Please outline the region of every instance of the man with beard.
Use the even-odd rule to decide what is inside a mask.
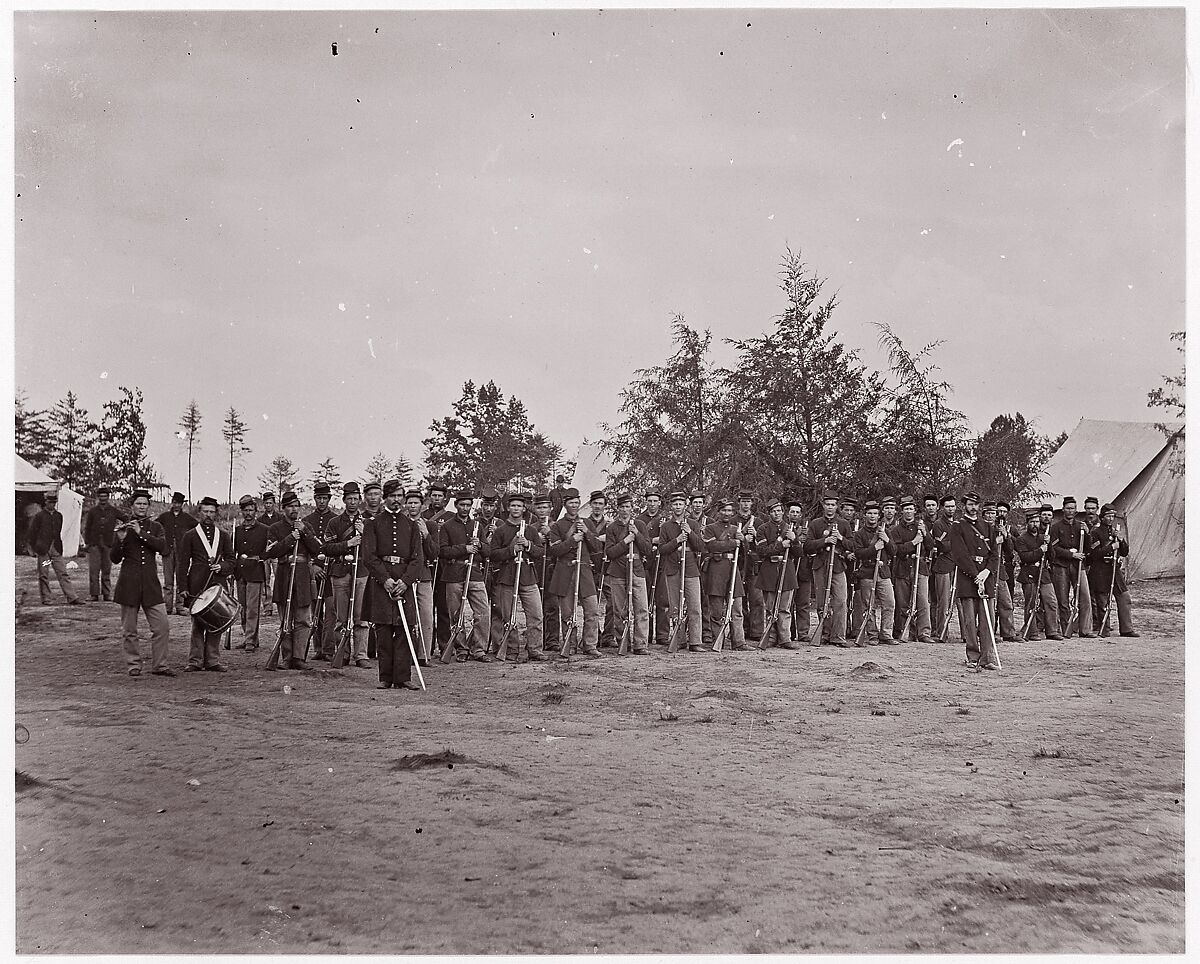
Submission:
[[[417,580],[423,562],[420,529],[401,509],[403,490],[400,480],[390,479],[383,486],[384,504],[382,510],[365,525],[361,553],[370,576],[366,592],[365,611],[377,631],[379,689],[420,690],[419,686],[411,682],[412,658],[404,625],[411,631],[417,613],[407,589]]]
[[[256,517],[256,501],[249,493],[239,498],[239,509],[242,514],[242,523],[234,528],[232,540],[235,559],[236,589],[241,610],[241,625],[243,640],[235,648],[252,652],[258,649],[259,641],[258,637],[266,571],[264,559],[268,540],[268,529]]]
[[[688,517],[688,498],[683,492],[677,491],[670,494],[670,517],[661,524],[659,549],[662,565],[660,576],[666,583],[670,625],[680,643],[686,642],[689,652],[703,651],[704,636],[700,561],[704,547],[693,498],[693,513]],[[682,597],[685,612],[679,611]],[[685,553],[687,562],[680,563]]]
[[[306,669],[308,664],[304,660],[311,628],[311,609],[313,602],[311,573],[314,562],[323,549],[322,541],[300,517],[300,501],[295,492],[286,492],[282,500],[284,517],[269,528],[266,556],[278,560],[277,577],[274,588],[274,603],[280,610],[281,628],[280,666],[290,669]],[[295,578],[292,573],[293,551],[295,555]]]
[[[184,604],[190,606],[209,586],[217,584],[235,570],[235,560],[231,537],[216,525],[218,503],[213,497],[204,497],[199,504],[200,520],[197,526],[184,535],[180,548],[180,565],[179,580],[186,593]],[[184,672],[210,671],[225,672],[227,668],[218,660],[222,632],[210,632],[199,622],[193,618],[188,662]]]
[[[661,492],[654,488],[648,488],[645,494],[645,508],[638,517],[651,541],[652,551],[642,560],[647,573],[648,607],[653,607],[653,615],[650,628],[650,641],[666,646],[669,629],[669,608],[658,548],[659,530],[664,517]]]
[[[123,645],[130,676],[139,676],[141,672],[141,657],[138,642],[137,619],[139,609],[145,613],[152,635],[151,655],[153,675],[172,677],[176,675],[167,665],[169,642],[169,626],[156,564],[155,555],[166,550],[166,538],[162,525],[148,518],[150,496],[146,490],[135,490],[132,501],[132,520],[117,529],[111,553],[112,561],[121,564],[114,595],[121,609]]]
[[[179,552],[179,547],[185,534],[197,525],[197,520],[183,510],[185,495],[174,491],[170,508],[159,515],[156,521],[163,527],[166,540],[166,550],[162,556],[162,585],[164,593],[165,611],[169,614],[186,615],[184,608],[178,604],[178,590],[182,588],[179,584],[177,575]]]

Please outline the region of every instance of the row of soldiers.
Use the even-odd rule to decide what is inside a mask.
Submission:
[[[1008,525],[1009,505],[966,494],[960,516],[953,496],[925,497],[922,514],[911,497],[858,504],[827,491],[819,517],[805,521],[799,500],[773,500],[757,516],[748,492],[710,505],[702,493],[647,494],[640,514],[627,492],[610,504],[604,491],[592,492],[586,514],[578,490],[565,489],[561,517],[553,520],[550,495],[508,494],[501,514],[496,491],[484,488],[477,511],[475,492],[457,491],[450,509],[443,486],[406,490],[396,481],[342,487],[343,512],[334,513],[327,484],[315,487],[316,510],[301,519],[299,497],[285,494],[282,515],[247,495],[239,501],[242,519],[233,532],[214,535],[216,500],[203,500],[200,523],[189,532],[209,532],[176,549],[163,583],[181,584],[188,604],[214,579],[233,578],[242,610],[243,648],[258,648],[258,618],[269,600],[288,614],[280,636],[284,666],[302,669],[310,639],[317,660],[330,660],[344,639],[352,664],[365,668],[378,657],[381,685],[407,685],[410,661],[401,628],[411,636],[418,661],[504,658],[518,627],[513,612],[519,598],[525,626],[517,648],[535,662],[574,649],[594,659],[605,644],[647,654],[651,640],[675,649],[798,647],[818,616],[811,642],[845,646],[943,640],[956,612],[969,661],[985,668],[1000,668],[994,638],[1017,639],[1013,601],[1017,577],[1023,584],[1026,614],[1022,635],[1033,639],[1108,633],[1109,598],[1115,599],[1121,634],[1134,636],[1127,588],[1117,560],[1129,552],[1111,508],[1087,499],[1082,519],[1069,497],[1057,522],[1049,505],[1027,516],[1025,530],[1015,535]],[[190,666],[213,668],[219,636],[194,626]],[[203,554],[208,566],[191,564]]]

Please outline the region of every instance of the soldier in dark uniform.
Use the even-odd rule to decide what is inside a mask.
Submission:
[[[607,497],[601,489],[591,492],[589,502],[590,514],[584,521],[595,542],[599,544],[601,551],[591,553],[590,558],[594,580],[597,587],[597,601],[600,608],[601,628],[599,646],[604,647],[616,647],[616,642],[613,638],[613,622],[610,592],[606,582],[605,534],[610,520],[607,510]]]
[[[703,530],[702,537],[708,562],[709,617],[712,624],[710,631],[714,646],[728,611],[731,617],[722,644],[729,643],[732,650],[741,651],[749,649],[744,632],[742,603],[745,593],[741,572],[740,557],[753,543],[734,521],[736,503],[731,499],[719,499],[715,504],[719,516]],[[735,553],[739,557],[736,569],[734,562]],[[730,592],[732,587],[733,594],[730,607]]]
[[[893,572],[896,607],[893,629],[893,637],[900,640],[906,621],[910,623],[910,637],[925,643],[932,642],[928,577],[933,540],[923,519],[917,519],[915,499],[905,496],[900,499],[900,515],[888,532],[895,547],[894,568]],[[920,551],[919,572],[917,564],[917,551],[919,547]]]
[[[653,545],[645,522],[633,517],[633,496],[629,492],[618,495],[616,519],[606,529],[605,552],[609,564],[607,581],[614,618],[614,631],[619,641],[626,631],[626,625],[630,620],[630,650],[635,656],[648,654],[649,618],[645,561],[653,552]],[[630,611],[630,568],[632,564],[632,611]]]
[[[826,491],[822,499],[822,515],[810,521],[804,535],[804,552],[813,558],[812,569],[816,594],[816,606],[819,621],[830,603],[830,618],[824,621],[821,638],[812,640],[813,644],[820,645],[825,642],[843,647],[853,646],[853,642],[846,639],[848,590],[847,562],[848,540],[854,534],[851,525],[837,510],[839,502],[836,492]]]
[[[1009,553],[1006,561],[1005,572],[1007,577],[1008,595],[1011,607],[1015,612],[1015,604],[1016,572],[1020,565],[1015,555],[1015,539],[1016,535],[1009,522],[1011,507],[1005,499],[998,499],[996,503],[997,511],[997,524],[1005,528],[1009,536]]]
[[[313,650],[315,660],[327,661],[332,657],[335,646],[334,635],[335,618],[333,599],[332,580],[327,577],[327,563],[326,554],[323,550],[314,561],[311,576],[311,591],[314,602]],[[331,489],[328,483],[321,481],[314,486],[315,510],[302,518],[303,520],[322,543],[329,523],[336,515],[331,506]]]
[[[951,616],[957,594],[954,572],[955,564],[950,551],[950,529],[954,522],[954,517],[957,506],[955,496],[948,492],[941,497],[939,515],[930,528],[936,551],[931,569],[931,582],[934,588],[930,595],[936,599],[933,615],[932,638],[939,641],[943,638],[946,624]]]
[[[708,592],[708,559],[706,554],[701,553],[696,558],[700,575],[701,622],[703,646],[711,648],[713,641],[710,619],[710,598]],[[709,523],[707,499],[704,493],[699,489],[692,489],[689,496],[687,518],[690,527],[702,536],[705,529]]]
[[[683,618],[687,624],[678,629],[690,652],[703,651],[704,635],[703,627],[704,613],[700,562],[705,551],[695,493],[692,500],[693,510],[689,515],[687,498],[683,492],[677,491],[670,494],[670,517],[661,524],[659,531],[659,552],[662,562],[660,577],[666,583],[670,622],[673,627]],[[686,550],[686,568],[681,567],[681,557]],[[681,595],[685,612],[680,612]]]
[[[1141,635],[1133,629],[1131,599],[1120,560],[1128,556],[1129,546],[1117,525],[1115,507],[1106,503],[1100,510],[1097,526],[1090,532],[1088,552],[1091,564],[1090,572],[1092,596],[1094,603],[1094,625],[1100,627],[1100,636],[1107,638],[1111,630],[1110,590],[1114,598],[1117,612],[1120,636],[1137,638]],[[1109,619],[1105,620],[1105,610],[1109,610]]]
[[[990,603],[985,608],[984,601],[992,598],[998,573],[998,555],[993,527],[979,517],[980,499],[973,491],[964,495],[964,513],[962,518],[950,526],[950,552],[958,573],[956,589],[959,619],[966,647],[966,657],[969,665],[979,665],[986,670],[1000,670],[994,633],[990,616]]]
[[[550,519],[556,522],[562,512],[565,501],[565,494],[568,489],[564,486],[565,480],[564,476],[560,474],[556,476],[555,483],[555,487],[549,494],[551,503]]]
[[[864,504],[862,524],[848,542],[859,564],[857,570],[857,588],[853,627],[856,641],[864,619],[869,621],[863,639],[865,645],[898,645],[900,641],[892,635],[895,612],[895,599],[891,576],[895,546],[883,523],[879,503],[871,499]],[[875,629],[876,639],[871,638],[871,613],[877,603],[882,614]]]
[[[410,629],[415,623],[416,609],[408,589],[418,578],[423,559],[420,529],[401,509],[402,484],[393,478],[383,485],[384,509],[365,526],[362,553],[370,575],[366,595],[366,607],[370,620],[376,627],[380,689],[390,688],[419,690],[419,686],[411,682],[412,658],[404,628],[406,622]],[[403,617],[399,606],[405,607]]]
[[[87,553],[89,568],[89,584],[92,601],[109,601],[111,597],[111,562],[110,553],[116,524],[127,521],[128,516],[110,502],[110,490],[106,487],[99,487],[96,493],[97,503],[86,513],[83,524],[83,537]]]
[[[803,535],[806,527],[804,521],[804,508],[799,499],[792,497],[784,501],[786,519],[796,533],[800,533],[802,537],[794,541],[788,551],[790,563],[795,571],[797,583],[796,588],[791,598],[791,637],[796,642],[807,641],[810,631],[810,616],[813,593],[813,557],[806,553]]]
[[[343,485],[343,512],[332,517],[327,524],[323,537],[333,596],[335,650],[350,625],[349,664],[369,670],[368,651],[368,624],[363,618],[365,594],[369,574],[362,557],[361,543],[367,517],[362,511],[362,499],[359,484],[352,481]],[[350,604],[353,595],[353,612]]]
[[[434,625],[430,628],[431,636],[439,651],[448,639],[450,634],[450,616],[447,605],[445,580],[443,580],[439,556],[433,556],[426,559],[427,564],[432,567],[433,575]],[[446,507],[447,493],[446,487],[439,483],[432,483],[429,488],[429,505],[422,514],[430,531],[430,536],[440,538],[440,531],[446,520],[454,515],[453,510]]]
[[[734,523],[740,523],[744,534],[748,532],[751,536],[748,545],[744,545],[739,562],[745,593],[744,634],[747,642],[757,646],[760,641],[764,626],[765,613],[763,595],[757,580],[759,562],[754,546],[756,538],[755,525],[762,522],[753,514],[753,493],[743,488],[738,494],[737,515]]]
[[[433,567],[439,556],[440,529],[423,518],[423,496],[419,487],[405,491],[405,514],[417,526],[422,542],[422,559],[417,580],[411,587],[412,594],[416,597],[415,608],[418,620],[410,626],[418,656],[418,663],[422,666],[429,666],[432,647],[434,608]]]
[[[490,550],[486,541],[486,523],[472,515],[473,496],[470,491],[462,490],[455,494],[456,515],[444,523],[439,540],[441,566],[447,586],[447,601],[452,620],[456,626],[466,605],[470,607],[474,626],[469,636],[468,647],[471,660],[488,663],[493,661],[486,651],[489,638],[491,622],[490,602],[485,585],[485,569]],[[470,577],[468,581],[468,564],[470,569]]]
[[[265,491],[261,497],[264,512],[258,519],[269,531],[272,526],[284,520],[284,516],[276,510],[276,497],[273,492]],[[276,580],[277,563],[276,559],[269,559],[265,565],[266,577],[263,590],[265,599],[264,614],[269,616],[274,613],[273,602],[274,597],[273,590]]]
[[[1086,570],[1086,540],[1088,529],[1085,521],[1077,517],[1075,497],[1068,496],[1063,499],[1063,517],[1053,524],[1050,530],[1050,544],[1053,580],[1059,608],[1060,630],[1066,639],[1073,633],[1070,598],[1072,589],[1077,587],[1078,627],[1081,638],[1095,638],[1092,623],[1092,607]]]
[[[928,588],[931,630],[930,634],[932,642],[936,640],[935,628],[937,611],[940,604],[936,597],[936,584],[933,574],[933,568],[939,553],[939,548],[932,535],[933,527],[938,518],[939,502],[936,496],[931,493],[926,493],[921,500],[924,510],[922,517],[929,536],[928,543],[930,547],[928,555],[929,561],[928,575],[925,580]]]
[[[552,503],[549,492],[543,491],[535,495],[533,524],[543,543],[543,555],[535,569],[543,607],[543,652],[550,656],[561,646],[560,626],[560,617],[556,597],[548,590],[553,575],[554,561],[545,549],[552,522]]]
[[[159,515],[156,521],[163,527],[166,538],[166,551],[162,556],[162,585],[164,592],[165,611],[169,614],[185,615],[186,611],[178,601],[178,591],[181,587],[178,582],[177,568],[178,550],[185,533],[197,526],[197,520],[183,510],[185,495],[174,491],[170,508]]]
[[[846,631],[848,636],[853,635],[853,610],[858,598],[856,590],[858,582],[858,560],[848,544],[842,548],[845,567],[845,577],[847,585],[847,616]],[[858,516],[858,503],[856,499],[846,496],[841,499],[839,506],[839,518],[846,522],[852,535],[858,532],[861,526]]]
[[[1033,510],[1027,521],[1026,531],[1014,540],[1014,548],[1022,565],[1021,575],[1025,605],[1025,624],[1029,625],[1028,634],[1031,641],[1043,639],[1061,640],[1057,600],[1053,587],[1049,554],[1049,529],[1053,522],[1053,508],[1043,504],[1039,510]],[[1039,595],[1042,607],[1038,613]]]
[[[167,665],[169,642],[169,627],[155,555],[167,549],[162,525],[148,518],[150,496],[146,490],[135,490],[132,500],[132,520],[117,529],[111,555],[112,561],[121,564],[114,595],[115,601],[120,605],[124,648],[130,676],[139,676],[141,672],[141,657],[138,642],[137,620],[139,608],[145,613],[152,635],[151,674],[172,677],[176,675]]]
[[[244,639],[235,648],[252,652],[258,649],[259,643],[258,637],[266,572],[265,556],[268,540],[268,529],[256,517],[256,502],[252,495],[246,494],[239,499],[239,508],[242,514],[242,522],[233,529],[233,548],[236,561],[236,589],[241,610],[241,625]]]
[[[282,500],[285,517],[269,528],[266,556],[277,560],[277,577],[274,588],[274,603],[280,610],[281,629],[280,668],[306,669],[305,655],[311,628],[311,609],[313,602],[311,573],[314,562],[323,549],[322,541],[300,517],[300,501],[295,492],[286,492]],[[291,566],[295,551],[295,574],[293,579]]]
[[[513,616],[516,599],[520,600],[525,623],[523,647],[519,636],[515,661],[520,662],[522,647],[528,652],[528,661],[544,661],[548,659],[543,650],[543,617],[540,592],[537,581],[537,569],[545,553],[545,544],[536,527],[527,523],[524,516],[527,498],[522,492],[509,493],[507,504],[507,518],[499,523],[490,540],[490,554],[495,575],[495,602],[496,616],[493,620],[490,643],[498,660],[506,662],[509,634],[504,629]],[[521,561],[519,587],[517,581],[518,557]]]
[[[799,644],[791,634],[792,598],[797,586],[797,579],[792,551],[801,538],[796,526],[784,519],[784,507],[778,499],[767,502],[768,520],[756,530],[756,553],[760,560],[758,582],[763,593],[766,612],[764,634],[759,648],[776,646],[787,649],[799,649]]]
[[[993,540],[996,545],[997,579],[994,591],[995,606],[992,612],[993,628],[998,621],[1001,639],[1007,642],[1014,642],[1018,639],[1014,623],[1014,606],[1008,583],[1013,566],[1014,555],[1013,540],[1006,524],[1000,523],[997,502],[988,500],[983,503],[983,520],[993,528]]]
[[[591,554],[601,550],[602,545],[579,516],[580,496],[576,489],[570,488],[565,491],[564,507],[566,515],[551,526],[547,550],[555,560],[549,591],[557,597],[556,604],[562,616],[563,632],[567,631],[567,623],[575,618],[573,608],[577,579],[579,601],[584,613],[583,633],[580,642],[582,654],[591,658],[601,657],[598,647],[600,613],[593,567],[590,560]]]
[[[383,503],[382,490],[382,482],[374,480],[365,482],[362,490],[363,500],[362,516],[364,520],[370,520],[381,512]],[[365,618],[368,624],[367,637],[367,648],[363,655],[364,659],[375,659],[377,655],[376,636],[374,626],[370,623],[369,614]],[[362,567],[358,576],[362,577],[366,567]],[[357,666],[359,657],[356,650],[355,661]],[[362,588],[365,601],[365,583]],[[361,549],[360,551],[360,567],[361,565]]]
[[[657,489],[651,488],[645,492],[646,507],[637,518],[643,523],[650,538],[653,550],[644,560],[647,576],[648,606],[654,607],[654,617],[651,624],[651,634],[655,638],[650,641],[663,645],[667,644],[669,613],[665,581],[661,576],[661,561],[658,551],[659,530],[664,517],[662,510],[662,495]]]
[[[58,496],[56,492],[48,492],[44,498],[44,507],[31,520],[26,535],[29,546],[37,558],[39,591],[43,605],[51,605],[49,571],[53,571],[69,605],[82,605],[83,601],[77,595],[70,575],[63,560],[63,545],[61,536],[63,517],[57,508]]]
[[[213,497],[206,497],[199,502],[200,521],[196,527],[185,534],[180,546],[179,581],[186,591],[185,604],[190,606],[205,589],[220,582],[235,570],[235,561],[231,537],[216,525],[218,503]],[[226,672],[226,667],[219,662],[220,641],[223,633],[208,632],[203,625],[193,618],[188,662],[185,672],[203,671]]]

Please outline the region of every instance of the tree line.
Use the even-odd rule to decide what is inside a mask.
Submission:
[[[724,339],[737,355],[732,367],[718,367],[712,359],[712,333],[691,328],[681,314],[671,319],[674,351],[663,363],[637,371],[621,394],[620,421],[603,425],[600,444],[621,468],[612,481],[637,491],[649,487],[731,491],[749,489],[759,498],[789,494],[815,507],[827,486],[860,498],[974,488],[1008,500],[1039,497],[1037,484],[1047,460],[1066,438],[1066,432],[1051,440],[1020,412],[998,414],[980,436],[973,433],[965,416],[952,404],[952,388],[933,359],[941,340],[912,351],[888,324],[876,324],[880,345],[890,361],[886,372],[871,370],[839,337],[831,322],[838,299],[825,293],[825,281],[789,249],[781,262],[782,311],[767,331],[748,339]]]
[[[467,381],[449,415],[430,424],[425,444],[424,477],[456,488],[492,483],[504,488],[546,485],[556,473],[572,474],[574,465],[563,461],[563,448],[550,440],[530,422],[525,404],[514,395],[506,397],[493,380],[480,385]],[[142,391],[120,387],[118,400],[105,403],[102,421],[93,420],[72,391],[50,409],[32,409],[25,392],[18,390],[16,397],[16,451],[28,461],[88,495],[103,485],[127,491],[139,486],[164,486],[153,463],[148,461]],[[287,455],[273,456],[256,480],[265,492],[309,491],[322,480],[334,488],[342,486],[342,470],[331,455],[323,459],[307,473]],[[227,500],[232,504],[235,481],[240,481],[246,455],[253,451],[248,443],[249,425],[243,414],[231,406],[223,415],[220,450],[227,477]],[[186,458],[185,496],[191,503],[193,467],[202,447],[205,418],[196,400],[189,400],[176,425],[175,437]],[[390,455],[381,451],[372,456],[357,479],[380,481],[396,477],[406,486],[417,483],[419,470],[404,454]]]

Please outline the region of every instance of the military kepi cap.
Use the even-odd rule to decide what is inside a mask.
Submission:
[[[901,497],[899,501],[899,506],[902,508],[908,506],[915,506],[916,504],[914,497],[905,495]]]
[[[875,500],[867,500],[862,507],[864,512],[872,510],[880,510],[880,503]]]
[[[469,502],[473,502],[474,498],[473,493],[468,490],[458,490],[453,497],[456,504],[464,501]]]
[[[837,502],[839,498],[837,492],[831,489],[824,490],[822,497],[822,502],[832,501]]]
[[[526,493],[519,491],[515,491],[508,494],[506,498],[507,504],[511,506],[512,502],[519,502],[523,505],[528,504],[528,499]]]
[[[219,508],[219,504],[216,499],[210,496],[206,496],[200,500],[199,506],[211,506],[215,508]]]
[[[293,491],[285,492],[281,501],[281,505],[286,508],[290,505],[296,504],[296,505],[300,504],[299,496]]]
[[[107,495],[111,494],[108,486],[102,486],[96,489],[96,496],[103,495]]]
[[[331,489],[327,482],[319,482],[314,487],[314,496],[327,496],[331,494]]]
[[[397,479],[388,479],[383,484],[383,491],[384,497],[392,495],[403,490],[403,484]]]
[[[275,493],[271,491],[264,491],[262,494],[262,499],[265,503],[267,501],[274,502],[276,498]]]
[[[571,487],[564,490],[563,495],[564,501],[580,498],[580,494],[578,489],[574,487]]]
[[[1102,515],[1109,512],[1115,512],[1115,506],[1111,504],[1105,503],[1100,509],[1100,514]]]
[[[688,501],[688,496],[683,490],[674,490],[669,495],[669,501],[673,502],[676,501]]]
[[[481,501],[496,501],[498,497],[498,492],[494,486],[489,485],[483,487],[481,490]]]
[[[347,496],[360,494],[360,488],[357,482],[352,481],[343,485],[342,493],[344,498]]]
[[[415,498],[422,501],[424,497],[422,490],[417,487],[404,490],[404,500]]]
[[[892,496],[884,496],[880,502],[881,507],[885,507],[890,506],[895,507],[897,503],[896,502],[896,498]]]
[[[607,498],[603,490],[593,490],[589,497],[589,501],[606,501]]]
[[[547,505],[552,503],[549,493],[544,491],[540,491],[535,494],[533,501],[535,505]]]
[[[372,491],[381,490],[381,484],[377,481],[372,480],[364,484],[363,493],[364,495]]]
[[[1076,499],[1072,496],[1065,496],[1062,501],[1062,505],[1064,508],[1068,505],[1076,505]]]
[[[151,499],[148,491],[144,489],[135,489],[131,496],[131,501],[141,498]]]
[[[1049,504],[1043,503],[1038,509],[1039,514],[1048,512],[1053,514],[1053,507]]]
[[[241,509],[248,505],[253,506],[256,504],[256,500],[250,494],[246,494],[240,497],[238,504]]]
[[[765,511],[770,512],[777,507],[782,507],[782,503],[780,499],[772,497],[768,499],[765,507]]]
[[[621,492],[616,498],[616,502],[618,506],[632,505],[635,500],[631,492]]]
[[[972,502],[977,504],[981,502],[979,495],[973,491],[969,491],[964,496],[964,502]]]

